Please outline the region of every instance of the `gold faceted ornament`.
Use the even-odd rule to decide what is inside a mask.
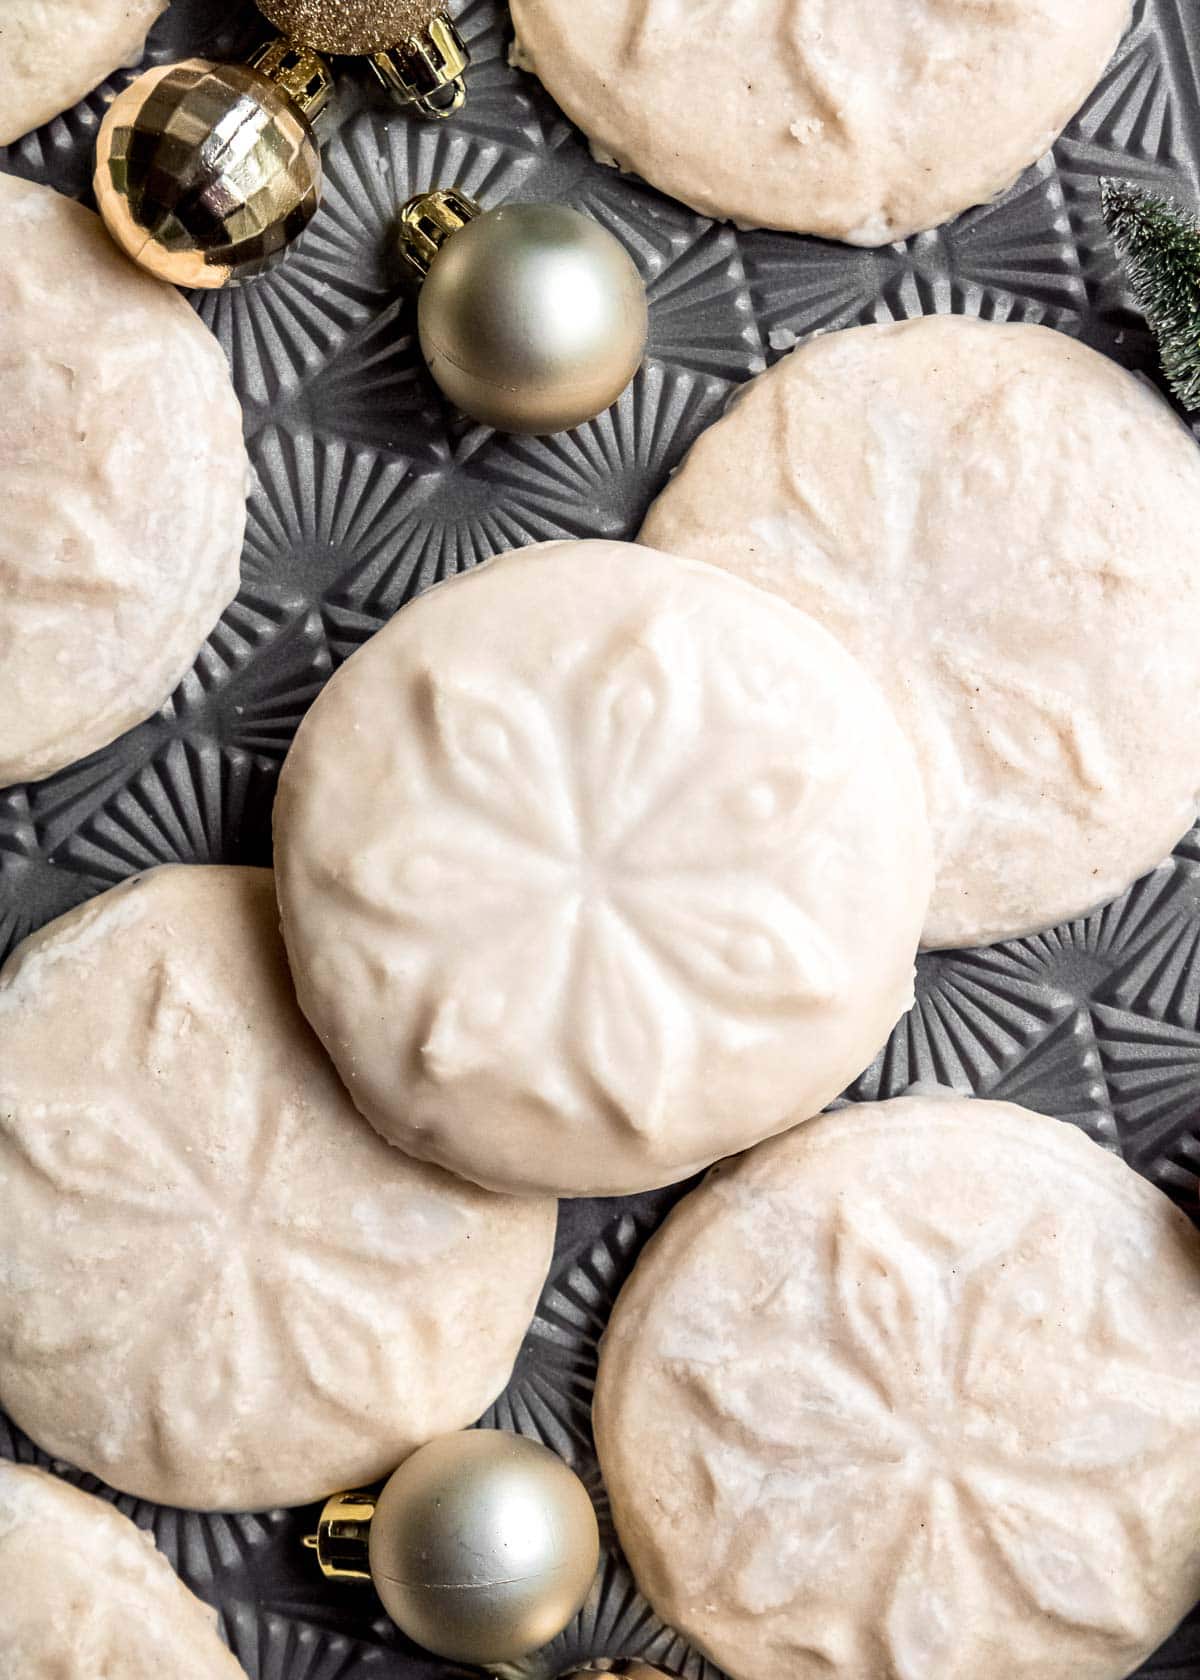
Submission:
[[[540,435],[571,429],[595,417],[619,398],[642,363],[649,330],[645,285],[625,246],[600,224],[566,205],[550,203],[511,204],[485,211],[459,188],[441,188],[412,198],[399,213],[399,250],[409,280],[420,285],[418,328],[421,347],[431,374],[449,400],[466,415],[502,431]]]
[[[111,104],[98,134],[94,187],[98,206],[111,235],[126,254],[154,276],[181,286],[214,289],[243,282],[273,269],[307,226],[319,204],[323,171],[315,125],[332,95],[329,69],[315,53],[281,40],[267,43],[247,65],[225,65],[198,58],[144,72]]]
[[[321,53],[367,56],[378,77],[402,103],[413,105],[426,117],[443,118],[460,109],[467,95],[463,75],[469,63],[469,51],[440,0],[259,0],[260,10],[291,39]]]
[[[478,1429],[441,1437],[416,1450],[396,1471],[377,1498],[368,1493],[337,1494],[325,1505],[316,1534],[308,1539],[327,1578],[351,1582],[370,1578],[388,1614],[412,1641],[449,1660],[484,1666],[514,1661],[554,1639],[581,1608],[594,1579],[599,1559],[599,1533],[588,1491],[564,1461],[540,1443],[501,1431]]]

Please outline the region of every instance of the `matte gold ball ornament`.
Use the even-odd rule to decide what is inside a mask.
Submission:
[[[289,38],[320,53],[367,56],[377,76],[401,102],[415,104],[424,116],[441,119],[460,109],[467,95],[463,75],[469,63],[469,51],[440,0],[259,0],[260,11]]]
[[[364,1579],[367,1569],[387,1613],[414,1642],[447,1659],[481,1666],[513,1661],[553,1640],[580,1609],[592,1584],[599,1560],[599,1533],[588,1491],[562,1459],[541,1444],[506,1432],[478,1429],[439,1438],[418,1449],[397,1470],[374,1503],[369,1494],[338,1494],[325,1507],[317,1535],[308,1540],[328,1577],[343,1580]]]
[[[136,79],[110,106],[98,134],[94,188],[100,212],[112,237],[128,256],[156,277],[182,286],[212,289],[249,280],[273,268],[307,226],[319,204],[323,169],[315,128],[333,92],[328,69],[317,55],[281,40],[266,44],[247,65],[224,65],[199,58],[151,69]]]
[[[485,211],[457,187],[420,194],[401,210],[399,246],[410,279],[420,283],[418,326],[421,348],[433,377],[449,400],[470,417],[503,431],[542,435],[570,429],[591,419],[615,402],[635,375],[643,359],[649,326],[645,286],[625,246],[597,222],[562,204],[513,204]]]

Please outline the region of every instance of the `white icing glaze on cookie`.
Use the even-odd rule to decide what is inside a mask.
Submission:
[[[117,68],[138,61],[150,26],[166,9],[169,0],[0,0],[0,145],[6,145],[75,104]],[[5,238],[5,251],[14,249]]]
[[[162,868],[103,896],[27,940],[0,975],[0,1404],[44,1449],[146,1499],[197,1508],[248,1509],[303,1502],[384,1475],[424,1439],[472,1423],[504,1386],[549,1265],[556,1220],[552,1202],[499,1199],[392,1151],[359,1117],[296,1007],[277,929],[273,881],[268,871],[196,866]]]
[[[244,1671],[218,1636],[215,1613],[186,1589],[149,1537],[113,1507],[41,1471],[0,1462],[0,1680],[245,1680]]]
[[[336,675],[305,720],[285,766],[276,807],[277,867],[284,929],[301,1002],[366,1116],[402,1148],[498,1188],[580,1194],[629,1192],[676,1179],[819,1108],[867,1063],[911,999],[913,949],[929,891],[928,835],[913,758],[872,683],[817,625],[719,571],[621,543],[552,543],[504,556],[417,599]]]
[[[159,707],[189,668],[201,643],[237,591],[248,469],[239,407],[221,348],[180,295],[141,273],[116,250],[95,215],[47,188],[0,174],[0,315],[4,336],[0,375],[0,654],[4,701],[0,711],[0,785],[44,776],[106,744]]]
[[[821,1118],[717,1171],[666,1221],[621,1295],[603,1345],[595,1411],[598,1447],[622,1544],[654,1608],[738,1680],[1120,1680],[1162,1641],[1200,1593],[1195,1527],[1200,1488],[1200,1236],[1161,1193],[1071,1127],[1008,1105],[942,1097],[849,1108]]]
[[[1091,910],[1162,859],[1194,820],[1200,783],[1200,736],[1192,724],[1200,678],[1200,578],[1195,557],[1200,517],[1200,456],[1190,435],[1151,387],[1067,336],[1036,327],[932,316],[902,325],[851,330],[812,341],[745,389],[742,400],[700,439],[645,521],[643,540],[731,568],[819,618],[881,683],[919,754],[935,839],[939,874],[923,941],[930,946],[971,945],[1033,931]]]
[[[521,65],[531,67],[592,143],[594,150],[704,213],[750,226],[779,227],[874,246],[899,240],[997,196],[1049,147],[1099,79],[1130,16],[1129,0],[586,0],[511,0]]]

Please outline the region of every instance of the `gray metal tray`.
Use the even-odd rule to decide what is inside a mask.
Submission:
[[[737,385],[812,331],[944,310],[1047,323],[1153,374],[1153,350],[1123,288],[1098,215],[1098,177],[1113,172],[1184,194],[1200,192],[1200,0],[1140,0],[1133,27],[1101,86],[1053,152],[1000,201],[904,245],[871,252],[715,224],[594,162],[580,136],[531,79],[507,67],[508,17],[499,0],[469,0],[455,9],[474,56],[467,109],[444,127],[407,120],[351,65],[341,75],[324,208],[287,266],[245,291],[196,300],[234,366],[255,472],[240,595],[167,706],[108,749],[42,784],[0,792],[0,959],[24,933],[131,873],[163,861],[270,861],[269,812],[278,769],[299,719],[330,672],[417,590],[500,549],[559,535],[631,537],[668,473]],[[1074,1120],[1196,1213],[1200,1142],[1200,829],[1124,899],[1087,920],[998,948],[922,958],[916,1009],[850,1096],[894,1095],[916,1079],[940,1079]],[[394,208],[415,190],[454,181],[482,200],[569,199],[625,239],[650,283],[651,359],[617,409],[576,433],[539,442],[501,437],[449,415],[422,370],[387,248]],[[714,1672],[651,1615],[614,1548],[588,1426],[596,1346],[612,1300],[639,1247],[678,1191],[624,1200],[564,1203],[553,1276],[495,1421],[545,1439],[580,1469],[599,1504],[608,1549],[598,1588],[568,1632],[518,1671],[547,1678],[583,1659],[644,1654],[689,1677]],[[387,1621],[370,1592],[326,1587],[300,1543],[312,1512],[204,1518],[109,1495],[155,1536],[193,1588],[218,1606],[228,1638],[253,1680],[428,1680],[460,1672],[414,1651]],[[85,195],[97,122],[124,72],[78,107],[0,154],[0,168]],[[242,54],[266,31],[252,8],[235,0],[177,0],[150,40],[149,59]],[[1193,1617],[1142,1673],[1200,1680],[1200,1617]],[[0,1455],[46,1462],[1,1416]]]

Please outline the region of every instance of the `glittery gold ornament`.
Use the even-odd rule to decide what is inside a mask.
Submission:
[[[329,1579],[362,1579],[364,1544],[375,1589],[392,1619],[413,1641],[452,1661],[480,1664],[511,1662],[555,1638],[580,1608],[593,1581],[600,1554],[595,1513],[583,1484],[560,1458],[536,1442],[500,1431],[472,1430],[434,1440],[416,1451],[394,1474],[372,1507],[371,1495],[338,1495],[325,1507],[317,1535],[308,1539]]]
[[[459,189],[440,189],[413,198],[400,213],[399,243],[410,278],[421,283],[418,324],[421,347],[433,377],[450,400],[466,414],[500,430],[539,435],[570,429],[596,416],[618,398],[642,363],[649,316],[644,284],[624,245],[595,221],[562,204],[514,204],[485,212]]]
[[[248,65],[224,65],[197,58],[145,72],[111,104],[98,135],[94,188],[99,208],[111,235],[129,256],[156,277],[187,287],[216,288],[245,281],[274,267],[311,219],[319,203],[322,171],[314,125],[331,96],[332,85],[326,65],[311,51],[278,41],[267,44]]]
[[[440,0],[259,0],[260,10],[291,39],[322,53],[366,55],[383,83],[403,102],[414,104],[426,116],[441,118],[460,108],[466,96],[463,74],[469,62],[469,53]]]

